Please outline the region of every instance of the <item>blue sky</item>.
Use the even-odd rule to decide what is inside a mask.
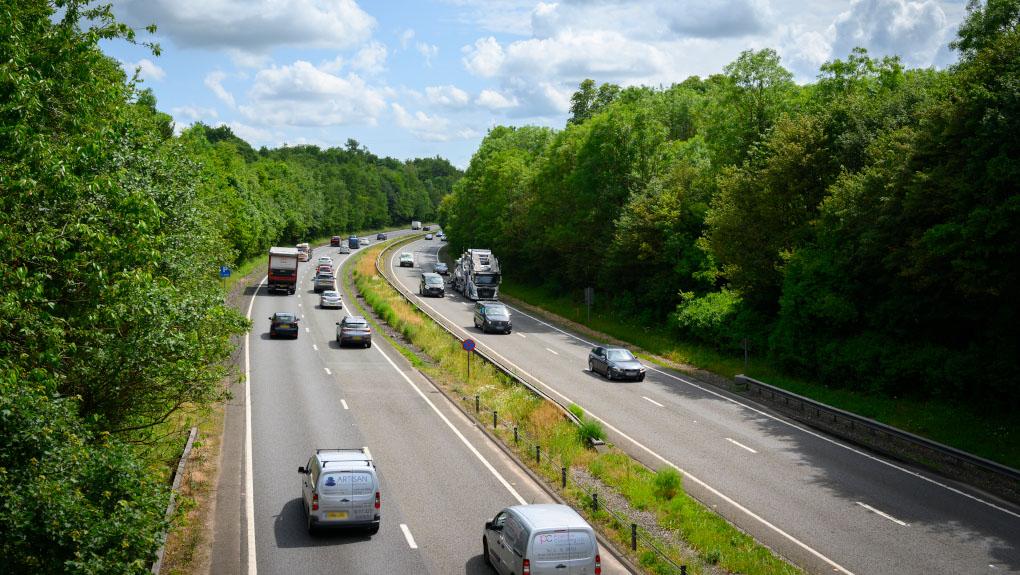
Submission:
[[[812,81],[823,61],[846,56],[855,45],[867,48],[872,55],[899,55],[910,67],[946,67],[957,59],[947,46],[965,15],[965,1],[909,0],[798,1],[794,0],[676,0],[669,2],[600,0],[551,2],[516,0],[357,1],[353,0],[113,0],[118,18],[138,29],[153,23],[159,28],[154,38],[163,48],[161,57],[122,42],[104,44],[104,50],[132,73],[138,67],[145,86],[155,92],[160,108],[173,115],[179,129],[198,121],[227,126],[257,148],[308,143],[329,148],[354,138],[376,154],[403,159],[439,155],[464,168],[487,130],[498,124],[564,126],[571,93],[584,78],[624,85],[668,85],[691,76],[718,73],[744,49],[775,48],[799,82]]]

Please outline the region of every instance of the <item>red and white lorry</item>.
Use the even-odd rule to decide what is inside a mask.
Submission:
[[[297,280],[298,262],[298,249],[287,247],[271,247],[269,251],[268,280],[269,292],[278,292],[282,291],[291,294],[295,293]]]

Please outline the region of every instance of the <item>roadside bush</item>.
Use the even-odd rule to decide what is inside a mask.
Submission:
[[[605,440],[605,433],[600,423],[591,419],[584,419],[577,429],[577,435],[580,442],[585,446],[590,445],[591,440],[596,439],[601,440]]]
[[[583,409],[578,404],[572,404],[568,407],[568,411],[576,417],[581,420],[583,420],[585,415]]]
[[[741,297],[738,292],[724,288],[717,292],[711,292],[699,297],[691,292],[681,292],[682,303],[678,304],[673,318],[675,326],[680,332],[720,348],[730,347],[734,338],[733,322],[741,306]]]
[[[682,478],[677,470],[670,467],[665,467],[656,472],[653,480],[655,495],[664,500],[670,500],[682,491]]]

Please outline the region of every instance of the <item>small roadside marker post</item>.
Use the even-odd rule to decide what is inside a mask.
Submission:
[[[471,371],[471,357],[476,345],[473,339],[467,339],[462,342],[462,347],[467,353],[467,379],[470,383]]]

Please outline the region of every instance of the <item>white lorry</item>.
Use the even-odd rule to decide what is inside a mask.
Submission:
[[[280,247],[271,247],[269,251],[268,276],[268,287],[270,292],[277,292],[281,291],[292,295],[296,288],[299,253],[298,248]]]
[[[420,221],[412,221],[411,224],[411,229],[414,230],[421,230],[422,228],[422,222]]]
[[[482,300],[498,300],[498,289],[501,279],[500,267],[497,259],[489,249],[467,249],[455,264],[453,275],[454,288],[468,298],[475,301]]]

